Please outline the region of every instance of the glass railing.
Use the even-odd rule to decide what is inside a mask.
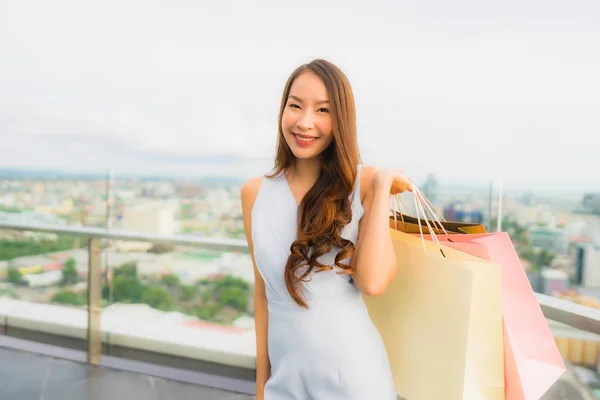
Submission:
[[[162,235],[103,229],[17,223],[0,223],[0,232],[13,239],[16,247],[21,246],[15,233],[36,237],[40,248],[32,249],[32,256],[7,257],[12,250],[5,249],[0,262],[0,331],[6,338],[17,338],[85,351],[89,364],[106,365],[102,360],[127,359],[211,373],[217,386],[230,386],[244,380],[246,390],[251,393],[255,362],[254,325],[252,307],[253,279],[252,268],[245,240]],[[567,377],[579,386],[583,380],[591,389],[597,386],[593,373],[586,375],[585,371],[597,369],[600,346],[600,310],[538,293],[537,298],[553,332],[564,359],[580,369],[571,369]],[[55,246],[46,247],[44,239]],[[231,381],[220,381],[225,376]]]
[[[238,239],[217,239],[186,236],[166,236],[92,228],[0,223],[0,231],[17,254],[23,254],[22,243],[31,243],[31,236],[40,239],[45,236],[63,246],[47,247],[43,241],[33,242],[31,252],[36,255],[12,257],[11,249],[5,249],[0,266],[0,332],[7,338],[18,338],[73,350],[84,350],[88,364],[118,366],[117,359],[144,362],[203,373],[195,382],[226,389],[252,393],[255,359],[254,322],[252,308],[253,278],[252,265],[245,241]],[[173,370],[167,370],[167,376],[172,376]],[[29,238],[21,240],[25,232]],[[178,376],[187,376],[183,370]]]

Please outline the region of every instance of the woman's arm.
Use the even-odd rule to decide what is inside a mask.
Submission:
[[[353,279],[360,292],[369,296],[376,296],[382,294],[397,273],[396,259],[389,229],[389,206],[390,194],[395,194],[408,190],[412,190],[412,186],[398,171],[388,170],[378,170],[373,167],[363,167],[361,177],[361,187],[364,194],[363,206],[365,213],[360,223],[358,241],[352,260],[354,268]]]
[[[253,245],[251,231],[251,211],[255,201],[262,178],[262,176],[248,181],[241,187],[242,214],[243,213],[244,228],[253,265],[255,282],[254,297],[254,310],[256,341],[256,400],[263,400],[264,396],[264,387],[270,375],[271,368],[268,353],[267,341],[268,339],[268,314],[266,294],[264,281],[258,270],[254,260]]]

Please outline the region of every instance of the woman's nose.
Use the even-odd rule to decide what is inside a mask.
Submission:
[[[299,129],[304,130],[312,129],[314,126],[314,124],[312,112],[308,111],[304,111],[300,116],[297,123]]]

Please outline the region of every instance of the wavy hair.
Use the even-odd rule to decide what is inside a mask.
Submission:
[[[351,266],[342,262],[354,253],[354,243],[341,237],[342,228],[351,221],[352,215],[351,205],[349,197],[353,189],[360,157],[357,140],[355,103],[350,83],[344,73],[335,65],[325,60],[317,59],[309,63],[299,66],[289,77],[284,89],[279,113],[277,146],[274,172],[267,177],[272,177],[287,173],[294,168],[296,160],[283,135],[282,118],[292,84],[297,77],[306,72],[312,72],[320,78],[326,88],[329,98],[333,140],[321,155],[321,172],[315,183],[301,201],[298,211],[297,239],[290,246],[290,254],[285,267],[284,278],[288,291],[295,302],[302,307],[309,308],[300,294],[299,281],[308,282],[312,271],[319,272],[333,269],[332,266],[321,264],[318,259],[335,247],[339,249],[333,264],[341,269],[340,274],[350,274],[354,271]]]

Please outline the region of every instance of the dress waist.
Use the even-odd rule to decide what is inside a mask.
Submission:
[[[358,311],[366,311],[366,307],[361,294],[357,289],[332,296],[306,301],[309,308],[307,309],[299,305],[292,300],[281,300],[268,298],[268,309],[270,314],[285,314],[286,316],[297,315],[308,315],[316,313],[328,313],[332,312],[341,313],[348,311],[355,313]]]

